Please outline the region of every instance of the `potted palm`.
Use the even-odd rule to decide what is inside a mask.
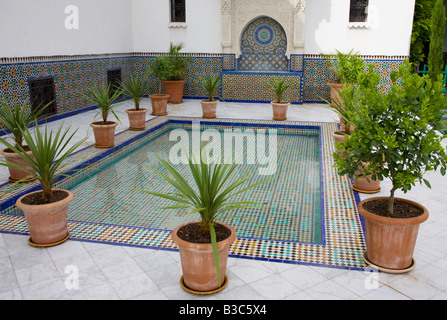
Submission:
[[[153,74],[159,83],[157,93],[149,94],[149,98],[151,99],[152,111],[151,115],[160,116],[167,115],[167,105],[169,97],[169,94],[163,93],[162,90],[163,81],[169,77],[169,68],[170,68],[168,60],[166,56],[157,56],[148,69],[147,72]]]
[[[272,88],[274,92],[275,96],[275,100],[271,102],[273,113],[273,120],[287,120],[287,110],[290,102],[283,101],[283,94],[292,86],[283,79],[278,78],[274,78],[272,82]]]
[[[134,76],[130,75],[128,78],[121,83],[121,87],[124,94],[128,95],[134,102],[134,108],[126,110],[126,112],[128,115],[130,126],[129,130],[145,130],[145,125],[147,109],[140,109],[140,103],[142,99],[143,94],[147,91],[147,82],[145,79],[141,79],[138,75]]]
[[[3,127],[3,131],[12,135],[16,147],[21,147],[28,152],[28,154],[31,158],[32,154],[27,145],[23,145],[23,136],[22,132],[28,128],[44,110],[49,105],[41,105],[33,110],[30,109],[27,102],[23,102],[22,104],[16,103],[11,107],[4,99],[0,99],[0,122]],[[9,167],[9,171],[10,175],[9,180],[13,182],[27,182],[34,179],[32,174],[20,169],[13,167]],[[0,153],[4,157],[7,162],[12,162],[31,170],[33,169],[17,154],[11,148],[4,148]]]
[[[175,104],[183,102],[183,93],[185,81],[184,76],[189,64],[190,58],[188,57],[182,57],[179,52],[183,47],[182,43],[175,45],[171,43],[167,57],[167,61],[169,66],[168,70],[168,74],[166,78],[162,80],[164,87],[165,93],[170,96],[168,102]]]
[[[90,125],[93,129],[95,140],[95,146],[98,148],[110,148],[114,146],[115,129],[119,122],[109,121],[108,118],[111,112],[118,121],[120,120],[113,109],[118,105],[113,103],[119,98],[122,93],[121,89],[111,90],[111,84],[108,85],[102,84],[99,88],[95,87],[88,89],[90,96],[86,97],[87,100],[98,105],[99,110],[96,116],[99,114],[103,121],[96,121],[91,123]]]
[[[365,70],[365,63],[358,53],[353,53],[353,49],[348,53],[344,53],[337,50],[335,55],[323,55],[329,65],[329,69],[333,76],[335,81],[327,83],[330,88],[330,93],[331,101],[335,104],[342,103],[342,98],[340,94],[344,86],[357,83],[357,76]],[[343,118],[340,118],[340,125],[344,131],[344,125]]]
[[[365,233],[367,249],[364,255],[365,261],[385,272],[398,273],[407,272],[415,267],[413,253],[419,227],[428,217],[428,211],[423,205],[406,199],[395,197],[395,191],[400,190],[406,193],[417,182],[424,183],[430,188],[429,182],[424,178],[424,172],[440,169],[441,174],[445,176],[447,165],[447,154],[440,141],[445,137],[436,130],[440,128],[441,110],[445,108],[447,101],[442,92],[443,86],[441,77],[434,84],[427,76],[421,77],[413,73],[411,64],[407,61],[391,76],[393,84],[389,92],[385,94],[377,90],[378,81],[375,85],[359,87],[362,96],[355,123],[356,127],[347,141],[341,145],[341,154],[334,154],[336,167],[341,175],[348,174],[352,176],[358,174],[358,167],[364,165],[362,175],[369,174],[379,180],[390,179],[392,186],[389,197],[374,197],[361,201],[358,206],[359,212],[365,220]]]
[[[223,289],[227,283],[225,272],[229,248],[236,238],[236,231],[230,226],[218,221],[226,211],[238,208],[244,208],[258,206],[257,202],[231,200],[236,196],[272,178],[247,186],[242,184],[248,181],[254,172],[243,175],[231,182],[231,178],[235,171],[237,164],[209,164],[203,151],[199,161],[193,156],[188,158],[188,165],[190,169],[191,177],[182,176],[171,164],[164,160],[160,160],[165,169],[171,174],[172,178],[160,172],[155,171],[175,188],[177,192],[164,194],[151,191],[143,191],[152,195],[171,200],[179,204],[163,208],[187,210],[188,214],[200,213],[200,220],[183,224],[174,229],[172,233],[172,239],[178,245],[181,259],[183,273],[181,284],[185,290],[198,294],[208,294],[217,292]],[[193,183],[188,182],[189,178],[193,178]],[[238,187],[243,187],[241,191]]]
[[[220,80],[219,76],[211,76],[207,79],[203,79],[200,83],[201,87],[207,92],[208,99],[200,101],[202,106],[203,114],[203,118],[216,118],[216,111],[217,105],[219,101],[214,99],[220,86]]]
[[[56,132],[48,131],[46,124],[44,130],[40,128],[36,121],[34,133],[30,133],[28,129],[19,129],[32,155],[28,154],[24,147],[18,144],[14,145],[0,137],[0,141],[20,156],[31,168],[7,161],[0,161],[0,165],[17,168],[27,172],[35,177],[39,183],[42,190],[31,192],[20,197],[15,205],[24,212],[30,234],[29,243],[34,246],[44,247],[58,244],[66,240],[69,236],[67,224],[68,214],[68,206],[73,197],[72,193],[67,190],[53,188],[54,183],[65,173],[58,171],[65,159],[79,147],[85,141],[87,137],[73,144],[69,144],[76,132],[70,133],[70,127],[64,128],[62,124]]]

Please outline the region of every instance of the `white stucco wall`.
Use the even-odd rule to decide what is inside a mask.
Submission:
[[[0,0],[0,57],[19,57],[49,55],[66,55],[116,53],[132,52],[131,0]],[[79,29],[68,30],[65,26],[65,21],[69,14],[64,13],[67,5],[75,5],[79,11]]]
[[[183,52],[198,53],[222,53],[222,31],[221,0],[186,0],[186,28],[170,28],[170,1],[166,0],[0,0],[0,57],[20,57],[31,56],[117,53],[138,52],[166,52],[170,42],[183,42],[185,46]],[[364,55],[379,55],[392,56],[409,54],[411,32],[415,0],[370,0],[369,28],[348,28],[350,0],[306,0],[305,45],[304,54],[334,53],[336,49],[343,51],[355,50]],[[76,5],[79,10],[79,30],[67,30],[64,23],[67,16],[64,8],[69,5]]]
[[[188,53],[218,53],[222,52],[221,43],[221,17],[220,0],[186,0],[186,27],[170,27],[170,1],[166,0],[132,0],[133,6],[133,13],[132,23],[134,47],[134,52],[167,52],[170,42],[176,43],[183,42],[185,46],[182,52]]]
[[[335,53],[336,49],[343,52],[348,52],[353,49],[363,55],[383,55],[390,56],[399,55],[404,56],[409,55],[411,34],[415,0],[369,0],[368,28],[348,28],[350,0],[307,0],[306,5],[305,54]]]

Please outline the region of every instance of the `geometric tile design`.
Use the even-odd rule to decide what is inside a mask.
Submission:
[[[158,129],[169,123],[176,123],[195,120],[211,125],[225,125],[239,123],[248,126],[278,126],[288,128],[311,126],[320,126],[320,148],[322,180],[321,189],[325,200],[321,202],[324,215],[322,222],[322,244],[303,243],[290,241],[264,240],[249,238],[238,238],[230,249],[230,255],[236,257],[314,265],[361,270],[367,268],[362,259],[362,253],[366,250],[361,222],[356,207],[356,197],[350,186],[350,180],[346,177],[340,177],[334,169],[332,154],[335,149],[331,133],[336,129],[336,124],[312,122],[239,120],[219,119],[208,120],[200,118],[176,117],[158,117],[147,122],[146,128],[143,132],[129,131],[116,135],[116,146],[111,150],[103,150],[90,147],[81,150],[67,159],[66,169],[74,167],[85,166],[84,170],[79,170],[77,175],[64,179],[57,184],[58,187],[69,187],[78,179],[82,179],[93,174],[100,162],[107,164],[110,159],[130,151],[155,135]],[[70,238],[85,241],[92,241],[131,246],[139,246],[170,250],[177,250],[170,238],[170,231],[121,225],[93,223],[69,220]],[[14,205],[0,212],[0,232],[27,233],[26,224],[21,212]],[[9,194],[10,184],[0,185],[0,193],[3,197],[2,208],[8,203],[8,198],[16,198],[21,194]],[[31,183],[21,193],[31,190],[35,183]]]
[[[274,78],[284,79],[292,85],[285,93],[283,97],[283,101],[288,101],[294,103],[301,103],[301,83],[302,73],[273,73],[233,72],[222,72],[222,96],[224,100],[231,101],[269,102],[275,98],[271,85]]]
[[[334,77],[329,71],[326,60],[322,58],[306,58],[305,56],[304,61],[303,88],[303,102],[322,102],[330,99],[330,89],[327,83],[334,81]],[[400,64],[404,62],[402,60],[365,59],[365,63],[366,67],[364,71],[366,72],[370,64],[374,64],[374,71],[379,73],[381,77],[380,86],[380,90],[387,92],[391,87],[391,73],[398,70]]]
[[[244,30],[241,37],[241,55],[238,59],[238,70],[243,71],[288,71],[288,60],[285,54],[287,49],[287,40],[285,32],[281,25],[273,19],[268,17],[260,17],[251,22]]]
[[[233,199],[235,201],[249,200],[262,203],[263,207],[255,208],[231,210],[224,213],[220,219],[236,228],[239,237],[263,239],[270,239],[310,243],[322,243],[321,223],[321,208],[319,140],[319,131],[314,129],[284,132],[278,128],[275,133],[278,148],[277,157],[270,160],[278,165],[274,174],[276,178],[266,184],[258,186]],[[173,188],[149,168],[159,171],[165,171],[157,156],[169,161],[169,150],[177,143],[169,140],[170,131],[184,127],[180,124],[163,127],[162,133],[129,154],[125,155],[69,189],[77,195],[70,204],[70,220],[118,225],[135,226],[154,229],[172,230],[179,224],[197,219],[198,215],[188,215],[178,210],[163,210],[158,208],[173,205],[172,201],[155,197],[133,189],[152,190],[163,193],[176,192]],[[246,152],[242,154],[243,160],[234,173],[234,177],[242,176],[265,165],[257,164],[256,152]],[[259,148],[256,132],[248,127],[236,127],[235,136],[242,138],[246,137],[255,148]],[[185,165],[173,165],[189,183],[193,183],[192,177],[189,173],[189,167]],[[254,184],[267,178],[256,172],[246,184]],[[268,150],[270,144],[268,128],[257,128],[266,134],[263,150]],[[218,130],[223,138],[225,130],[221,127],[208,127],[202,126],[201,130],[209,129]],[[195,135],[187,127],[185,131],[191,140]],[[224,147],[223,140],[221,146],[223,155]]]

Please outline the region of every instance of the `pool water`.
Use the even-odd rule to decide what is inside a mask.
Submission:
[[[246,200],[262,202],[262,206],[258,208],[236,209],[225,213],[221,220],[235,228],[239,237],[245,238],[287,241],[318,244],[322,242],[322,204],[320,146],[320,137],[318,129],[277,129],[276,134],[277,147],[275,178],[246,192],[233,200]],[[188,215],[186,211],[158,209],[161,207],[176,204],[170,201],[141,192],[136,189],[150,190],[163,193],[175,192],[174,188],[150,169],[167,173],[156,156],[169,161],[170,152],[179,140],[170,141],[169,137],[173,130],[182,129],[191,140],[197,132],[190,126],[170,124],[146,142],[130,152],[119,157],[69,188],[76,196],[70,205],[69,220],[167,230],[172,230],[178,225],[187,221],[198,220],[199,214]],[[258,163],[252,164],[251,153],[243,151],[244,159],[233,175],[237,177],[251,170],[257,170],[246,184],[255,183],[270,177],[259,173],[266,166]],[[176,164],[175,166],[188,181],[193,181],[187,164]],[[223,130],[232,130],[231,127],[218,127],[210,125],[201,129],[202,134],[204,129]],[[264,142],[266,151],[271,150],[270,141],[267,137]],[[249,131],[249,127],[237,127],[244,135]],[[273,130],[267,129],[266,134],[272,134]],[[244,151],[249,147],[244,145]]]

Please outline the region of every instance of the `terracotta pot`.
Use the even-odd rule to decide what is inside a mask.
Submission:
[[[185,80],[164,80],[166,81],[162,81],[164,88],[164,92],[170,96],[168,100],[169,103],[177,104],[183,102],[182,97],[183,99],[183,93]]]
[[[429,214],[426,208],[415,202],[406,199],[394,198],[397,200],[406,202],[422,209],[423,214],[417,217],[409,218],[397,218],[385,217],[374,214],[366,210],[363,206],[365,202],[378,199],[389,199],[386,197],[373,197],[360,202],[358,206],[359,213],[365,218],[365,233],[367,249],[366,254],[368,262],[378,267],[383,271],[393,273],[398,273],[410,271],[414,264],[413,259],[413,254],[420,224],[427,220]]]
[[[152,107],[152,111],[151,115],[160,116],[168,115],[167,114],[167,105],[169,97],[169,95],[167,94],[152,94],[148,96],[151,100]]]
[[[7,152],[7,148],[0,151],[0,154],[4,157],[6,161],[14,163],[23,167],[30,171],[35,173],[35,170],[31,167],[27,161],[14,152]],[[8,180],[15,182],[21,180],[25,182],[30,181],[35,179],[34,176],[22,170],[16,168],[8,167],[10,176]],[[26,151],[28,156],[34,159],[31,151]]]
[[[181,239],[176,235],[179,229],[189,223],[184,223],[172,231],[172,239],[179,248],[183,274],[183,279],[184,283],[188,288],[198,292],[208,292],[216,289],[219,287],[218,282],[212,247],[211,243],[207,244],[190,243]],[[224,283],[229,250],[230,246],[236,240],[236,231],[231,227],[223,223],[219,223],[231,230],[231,235],[226,239],[217,243],[219,252],[220,272],[220,285]]]
[[[102,122],[97,122],[91,123],[91,127],[93,128],[95,139],[95,146],[99,148],[110,148],[114,146],[115,130],[115,129],[118,124],[117,122],[113,122],[109,121],[105,124],[101,121]]]
[[[342,91],[343,87],[343,85],[339,83],[327,83],[330,88],[330,93],[331,101],[335,103],[338,102],[342,102],[342,100],[340,96],[340,92]]]
[[[346,136],[346,132],[342,131],[336,131],[332,133],[334,140],[334,142],[344,143],[346,141],[345,134]],[[341,152],[340,151],[336,146],[335,148],[337,153]]]
[[[372,180],[372,175],[367,175],[369,176],[357,179],[354,179],[354,182],[352,188],[356,191],[360,192],[361,193],[368,193],[366,194],[376,193],[380,191],[380,180]]]
[[[218,101],[216,100],[214,101],[204,100],[199,101],[201,102],[203,113],[203,118],[207,118],[209,119],[216,118],[216,113],[217,105]]]
[[[361,193],[368,193],[366,194],[376,193],[380,191],[380,180],[372,180],[372,175],[369,175],[364,177],[358,178],[354,178],[354,182],[352,186],[353,189]],[[362,173],[362,168],[358,168],[360,169],[356,172],[356,176],[357,175]],[[365,165],[367,165],[366,162]]]
[[[137,110],[131,109],[125,110],[128,115],[130,127],[129,129],[132,130],[144,130],[145,128],[146,117],[147,109],[141,109]]]
[[[277,103],[272,101],[271,103],[273,112],[273,120],[278,120],[282,121],[287,119],[287,111],[289,103],[288,102],[282,103]]]
[[[62,200],[54,203],[35,205],[24,204],[23,200],[28,194],[21,197],[16,201],[16,206],[23,211],[26,219],[30,234],[30,240],[32,244],[44,246],[49,246],[61,243],[62,240],[68,238],[68,228],[67,224],[68,216],[68,207],[70,202],[73,198],[73,194],[69,190],[55,189],[52,191],[56,191],[58,190],[66,192],[68,196]],[[31,192],[31,194],[40,193],[41,191]]]

